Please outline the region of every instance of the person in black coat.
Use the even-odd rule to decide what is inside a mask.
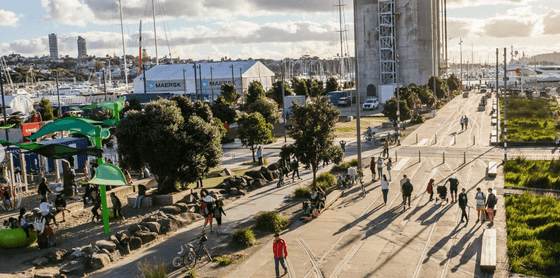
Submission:
[[[462,212],[461,219],[461,223],[465,222],[463,219],[466,219],[466,222],[467,224],[469,219],[466,212],[466,208],[468,204],[468,201],[467,196],[465,192],[465,188],[462,188],[462,192],[460,193],[458,199],[460,209],[461,207]]]
[[[38,194],[42,196],[41,200],[42,199],[44,199],[48,201],[48,197],[47,193],[49,192],[52,193],[52,192],[49,188],[46,182],[47,181],[45,177],[43,177],[41,182],[38,187]]]

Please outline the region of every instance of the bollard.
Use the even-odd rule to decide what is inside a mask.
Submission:
[[[445,152],[443,152],[443,163],[445,163]]]
[[[437,134],[434,134],[435,142],[434,144],[437,144]]]
[[[464,164],[466,164],[466,152],[464,152]]]
[[[396,149],[395,152],[395,163],[398,159],[398,154]]]
[[[475,138],[474,134],[473,137],[473,146],[476,145]]]
[[[418,162],[421,162],[421,155],[419,150],[418,154],[418,158],[419,158]]]
[[[418,144],[418,134],[416,134],[416,144]]]
[[[454,145],[458,144],[457,143],[457,136],[458,135],[454,134]]]

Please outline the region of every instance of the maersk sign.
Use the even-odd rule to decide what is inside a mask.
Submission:
[[[168,80],[164,81],[147,81],[146,86],[147,84],[147,91],[183,91],[184,89],[184,84],[183,80],[171,81]]]

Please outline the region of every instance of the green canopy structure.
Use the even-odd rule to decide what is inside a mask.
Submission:
[[[119,168],[109,163],[103,163],[95,169],[95,177],[87,183],[99,185],[124,186],[128,185],[125,176]]]
[[[86,149],[81,149],[73,148],[68,146],[57,144],[50,144],[31,149],[26,152],[35,153],[44,156],[51,159],[62,159],[66,158],[70,156],[79,155],[88,155],[98,157],[102,156],[102,152],[103,152],[101,148],[90,147]]]
[[[11,125],[4,126],[0,126],[0,129],[9,129],[15,126],[15,124],[11,124]]]
[[[110,134],[109,129],[94,125],[89,123],[91,122],[78,117],[67,117],[51,122],[43,127],[39,131],[32,135],[27,138],[30,140],[34,140],[41,137],[54,132],[58,131],[71,130],[72,132],[81,134],[87,137],[93,145],[98,145],[97,139],[101,145],[101,140],[109,138]]]
[[[30,150],[43,146],[43,144],[34,142],[30,143],[21,144],[12,142],[11,141],[1,140],[0,139],[0,143],[3,145],[7,146],[14,145],[19,147],[23,149]]]

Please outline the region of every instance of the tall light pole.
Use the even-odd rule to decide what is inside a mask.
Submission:
[[[211,101],[212,105],[214,100],[213,83],[213,67],[210,67],[211,80],[210,83],[212,98],[212,103]]]
[[[2,109],[3,113],[4,125],[7,125],[6,108],[5,101],[5,97],[3,85],[4,85],[2,73],[1,69],[0,71],[0,87],[2,99],[2,104],[3,102]],[[6,141],[9,141],[9,138],[8,129],[5,129]]]
[[[461,38],[460,39],[460,43],[459,41],[460,47],[460,85],[461,91],[462,93],[463,83],[463,74],[462,76],[463,71],[463,67],[462,52],[462,44],[463,42]]]
[[[359,64],[357,60],[358,58],[358,50],[357,41],[358,43],[357,34],[358,36],[357,27],[357,0],[353,0],[354,18],[354,35],[355,61],[356,59],[355,66],[355,76],[356,102],[357,120],[356,118],[357,140],[357,147],[358,165],[358,169],[362,169],[361,145],[360,117],[360,103],[359,80]]]
[[[283,116],[284,132],[284,136],[285,142],[287,142],[286,127],[286,117],[285,98],[285,89],[284,85],[285,75],[284,77],[285,71],[285,67],[284,60],[282,60],[281,67],[282,68],[281,75],[281,87],[282,93],[281,91],[282,96]]]
[[[507,72],[507,48],[504,48],[504,79],[503,77],[504,83],[504,160],[507,160],[507,79],[508,81]]]

